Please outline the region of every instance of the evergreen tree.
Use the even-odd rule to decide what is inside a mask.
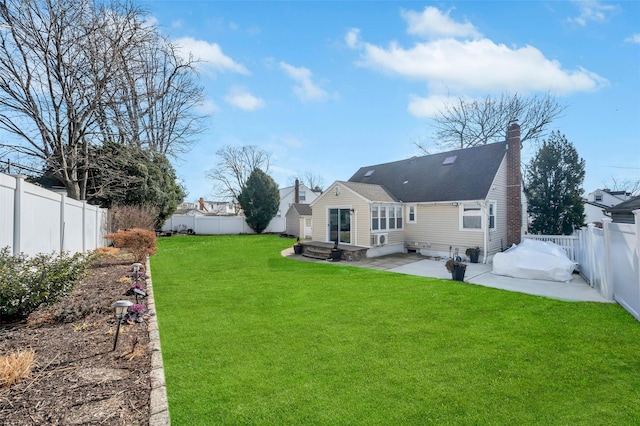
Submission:
[[[269,223],[277,213],[280,201],[279,190],[277,185],[273,179],[259,168],[255,168],[251,173],[242,192],[238,195],[238,200],[245,215],[247,224],[258,234],[262,233],[267,227]]]
[[[177,181],[175,170],[165,155],[142,148],[111,142],[107,142],[101,146],[91,148],[89,155],[94,166],[89,169],[87,197],[90,203],[99,205],[104,208],[110,208],[114,206],[131,206],[151,208],[156,214],[155,228],[160,229],[168,218],[175,212],[177,206],[186,196],[184,189]]]
[[[542,146],[527,168],[527,183],[525,188],[528,204],[528,211],[533,220],[530,231],[536,234],[559,235],[571,235],[574,229],[583,225],[584,221],[584,206],[582,198],[582,185],[585,174],[585,161],[580,157],[572,144],[567,140],[565,136],[556,131],[551,133],[549,139],[544,141]]]

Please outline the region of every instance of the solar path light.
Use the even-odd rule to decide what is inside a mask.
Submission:
[[[128,310],[129,307],[133,305],[133,303],[127,300],[120,300],[113,303],[112,306],[114,309],[117,322],[117,328],[115,336],[114,345],[112,351],[115,351],[117,345],[119,332],[121,323]]]

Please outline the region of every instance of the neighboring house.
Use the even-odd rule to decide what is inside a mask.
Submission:
[[[522,232],[522,206],[520,164],[520,128],[515,122],[509,126],[507,141],[360,168],[348,181],[336,181],[312,203],[313,240],[321,242],[339,241],[344,244],[368,247],[367,258],[414,249],[424,255],[453,256],[457,253],[464,258],[466,248],[479,246],[484,259],[519,242]]]
[[[606,211],[611,214],[612,221],[615,223],[620,223],[635,224],[635,216],[633,213],[634,210],[640,210],[640,196],[636,196],[616,205],[612,207],[607,208]]]
[[[220,201],[206,201],[201,197],[198,201],[193,203],[189,202],[184,202],[179,205],[177,210],[177,214],[198,215],[196,216],[205,215],[217,215],[228,216],[237,214],[234,204],[232,202]]]
[[[292,204],[296,203],[309,204],[315,200],[320,194],[301,184],[297,178],[294,186],[285,187],[280,189],[280,205],[276,217],[284,217]]]
[[[610,207],[614,206],[631,198],[632,194],[626,191],[612,191],[608,189],[598,189],[586,195],[584,199],[584,203],[585,223],[593,223],[601,225],[602,219],[606,216],[605,211]]]
[[[286,214],[286,227],[285,234],[297,237],[301,239],[312,239],[312,210],[309,204],[293,203]]]

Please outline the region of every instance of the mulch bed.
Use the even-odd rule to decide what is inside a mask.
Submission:
[[[85,278],[75,288],[73,292],[56,305],[40,309],[23,322],[10,324],[0,324],[0,357],[29,348],[35,351],[35,359],[31,374],[26,379],[7,388],[0,388],[0,425],[143,425],[149,422],[149,403],[151,390],[149,336],[147,323],[122,324],[116,350],[112,352],[117,325],[111,305],[114,301],[123,299],[135,302],[135,298],[123,295],[132,285],[122,279],[131,271],[131,261],[119,259],[103,259],[89,269]],[[139,302],[146,306],[145,298]]]

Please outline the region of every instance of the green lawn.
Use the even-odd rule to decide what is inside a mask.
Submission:
[[[274,236],[187,236],[160,239],[151,265],[172,425],[304,424],[342,425],[351,424],[514,424],[594,424],[609,425],[638,424],[640,417],[640,324],[618,305],[564,302],[450,281],[396,274],[337,264],[301,262],[281,257],[279,252],[295,242]]]

